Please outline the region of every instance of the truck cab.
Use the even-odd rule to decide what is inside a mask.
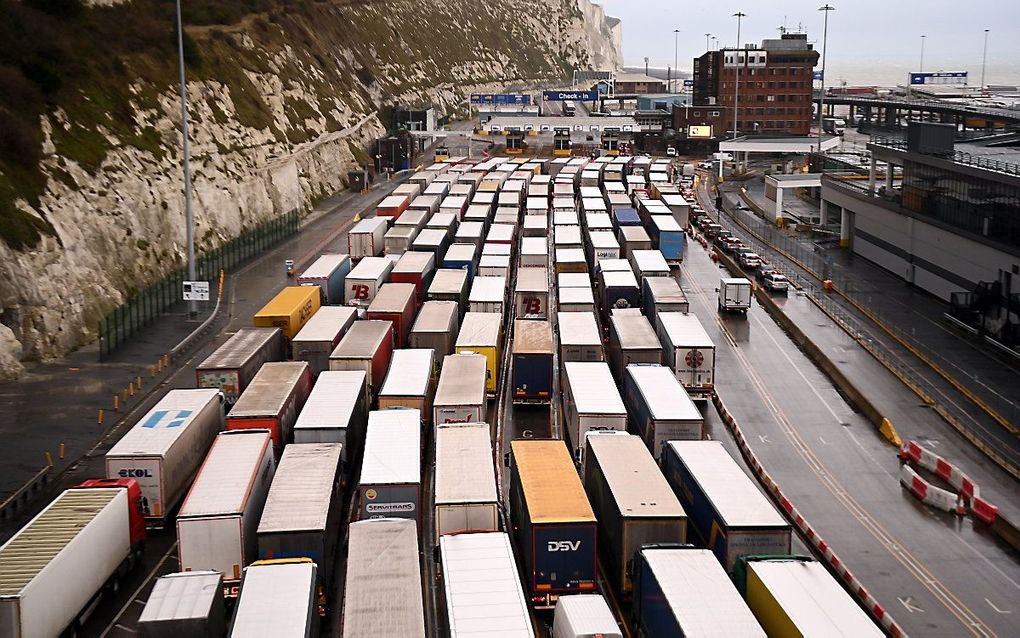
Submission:
[[[129,526],[131,546],[139,557],[143,548],[146,535],[145,514],[148,508],[142,495],[141,487],[135,479],[129,478],[102,478],[87,480],[77,485],[74,489],[118,488],[127,489],[128,501],[131,505],[129,512]]]

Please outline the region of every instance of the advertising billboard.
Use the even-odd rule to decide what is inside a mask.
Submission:
[[[910,75],[910,85],[967,85],[968,72],[926,72],[922,73],[913,71]]]
[[[712,126],[704,125],[693,125],[688,127],[688,131],[687,134],[688,138],[712,138]]]
[[[527,94],[503,94],[481,93],[472,93],[470,96],[470,104],[477,104],[515,105],[531,105],[531,96]]]
[[[594,101],[597,97],[597,91],[582,91],[564,90],[562,91],[544,91],[542,100],[546,102],[553,101]]]

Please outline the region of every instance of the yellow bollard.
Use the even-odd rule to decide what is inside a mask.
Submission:
[[[48,450],[45,454],[48,466],[51,467],[54,465],[51,453]]]
[[[140,391],[142,387],[142,379],[141,375],[136,377],[136,382],[138,390]]]
[[[121,392],[121,401],[126,404],[128,400],[128,392],[126,389]]]
[[[97,425],[101,425],[103,424],[104,416],[104,412],[103,408],[98,410],[97,419]]]
[[[119,395],[115,394],[113,396],[113,410],[116,410],[115,411],[119,409]]]
[[[63,460],[65,456],[65,445],[62,441],[59,445],[59,459]]]
[[[128,394],[130,397],[134,397],[135,393],[135,388],[133,380],[129,385],[127,389]]]

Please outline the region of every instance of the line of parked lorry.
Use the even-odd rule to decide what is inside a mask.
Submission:
[[[629,604],[640,636],[777,634],[810,623],[854,635],[878,634],[874,625],[818,563],[791,555],[791,528],[717,442],[705,440],[700,403],[714,391],[715,347],[689,307],[677,277],[693,203],[673,182],[671,164],[642,157],[539,160],[496,158],[475,164],[456,157],[413,175],[349,232],[348,253],[324,254],[196,368],[196,388],[170,390],[106,455],[106,475],[63,493],[0,549],[0,634],[48,637],[77,627],[138,560],[148,527],[174,529],[180,572],[157,580],[136,628],[142,636],[312,636],[337,587],[343,590],[343,636],[426,636],[423,567],[434,547],[441,577],[440,624],[451,637],[490,632],[531,637],[534,609],[554,609],[554,636],[621,635],[617,619],[599,591],[604,585]],[[562,404],[564,439],[514,439],[506,459],[495,459],[489,402],[504,386],[514,404]],[[509,467],[508,518],[497,488],[497,461]]]

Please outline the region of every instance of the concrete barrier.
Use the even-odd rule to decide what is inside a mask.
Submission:
[[[0,505],[0,521],[7,521],[17,514],[20,510],[30,503],[31,501],[48,482],[50,473],[52,469],[52,464],[48,464],[8,498]]]

